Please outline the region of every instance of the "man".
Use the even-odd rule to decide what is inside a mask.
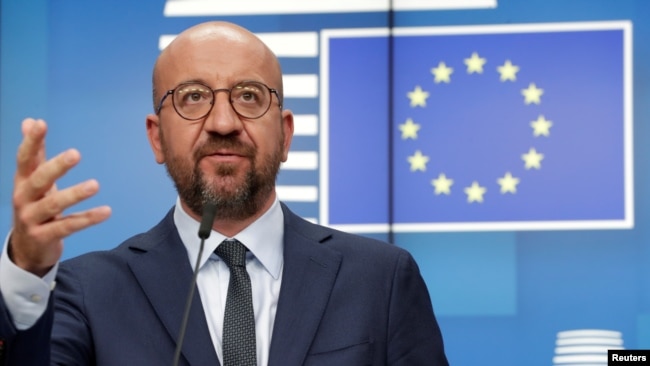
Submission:
[[[180,195],[174,208],[152,230],[131,238],[112,251],[87,254],[58,264],[63,248],[62,238],[109,218],[110,207],[99,207],[66,216],[63,211],[98,192],[98,183],[92,180],[58,191],[54,183],[80,160],[80,154],[73,149],[45,161],[45,121],[28,119],[23,122],[24,139],[19,149],[14,191],[14,227],[0,259],[0,350],[8,365],[161,365],[172,364],[180,333],[186,297],[200,249],[196,234],[205,206],[217,206],[211,236],[206,240],[197,281],[198,294],[193,297],[179,363],[186,365],[219,365],[233,353],[229,345],[243,343],[226,340],[230,280],[240,276],[230,272],[230,264],[219,252],[235,239],[245,245],[246,268],[254,312],[254,332],[250,356],[257,365],[447,365],[441,336],[425,285],[413,258],[401,248],[307,223],[278,201],[274,183],[281,162],[286,161],[293,133],[293,114],[282,107],[282,79],[279,63],[271,51],[252,33],[228,22],[210,22],[193,27],[182,33],[158,56],[153,75],[155,113],[146,117],[147,135],[157,162],[165,165]]]

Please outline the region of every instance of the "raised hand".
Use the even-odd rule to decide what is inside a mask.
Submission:
[[[46,274],[62,256],[64,238],[76,232],[106,220],[112,214],[109,206],[100,206],[84,211],[68,214],[62,213],[68,208],[96,194],[99,189],[98,181],[92,179],[61,190],[57,189],[55,182],[79,162],[81,157],[77,150],[70,149],[46,161],[45,140],[47,126],[45,121],[28,118],[23,121],[22,126],[23,140],[18,149],[17,158],[17,170],[14,181],[13,202],[13,228],[9,244],[9,255],[13,262],[20,267],[39,276]]]

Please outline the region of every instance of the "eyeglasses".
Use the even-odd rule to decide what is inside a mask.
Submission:
[[[229,89],[212,89],[208,86],[199,82],[194,82],[182,83],[175,88],[167,91],[162,98],[155,114],[159,114],[166,98],[172,94],[172,103],[178,115],[187,120],[193,121],[201,119],[207,116],[211,111],[214,105],[216,93],[223,91],[229,93],[229,101],[233,109],[239,116],[250,119],[256,119],[262,117],[270,108],[273,92],[278,99],[278,106],[282,108],[278,91],[269,87],[261,82],[251,81],[246,81],[238,83]]]

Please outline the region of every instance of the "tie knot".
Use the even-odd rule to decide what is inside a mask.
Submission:
[[[236,240],[232,239],[227,239],[229,240],[225,240],[216,248],[215,253],[226,263],[229,268],[233,266],[241,266],[245,267],[246,260],[246,256],[247,248],[243,244]]]

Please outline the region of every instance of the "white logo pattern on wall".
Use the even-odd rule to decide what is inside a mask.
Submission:
[[[553,361],[553,366],[607,366],[607,362],[608,350],[619,349],[624,349],[623,342],[622,333],[617,331],[597,329],[577,329],[557,332],[555,354]]]
[[[397,11],[404,10],[433,10],[497,8],[497,0],[357,0],[277,0],[273,1],[263,0],[234,1],[222,0],[167,0],[164,10],[164,15],[168,17],[189,16],[255,15],[270,14],[330,13],[367,12],[386,11],[390,9]]]

